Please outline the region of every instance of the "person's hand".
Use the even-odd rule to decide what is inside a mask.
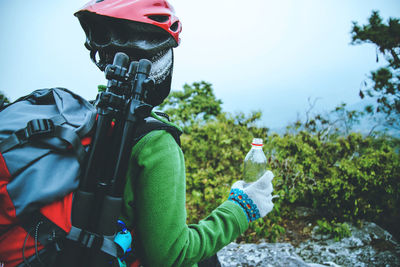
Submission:
[[[249,223],[259,218],[267,215],[271,211],[273,207],[272,196],[273,187],[271,182],[274,176],[271,171],[267,171],[263,176],[256,181],[252,183],[247,184],[243,181],[238,181],[233,184],[231,188],[229,200],[237,204],[243,209],[247,216]]]

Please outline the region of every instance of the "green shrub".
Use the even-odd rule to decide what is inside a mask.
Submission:
[[[283,205],[298,204],[315,208],[321,216],[334,219],[354,221],[361,219],[371,220],[386,226],[395,231],[395,222],[400,216],[400,212],[398,208],[400,204],[400,164],[399,155],[391,139],[387,137],[364,137],[360,134],[352,133],[346,136],[331,137],[329,141],[320,141],[316,135],[303,131],[296,134],[288,134],[284,136],[275,135],[269,136],[267,144],[267,152],[270,156],[270,164],[276,176],[275,180],[276,184],[275,188],[283,198]]]
[[[221,114],[214,120],[212,120],[205,124],[193,124],[189,134],[182,135],[182,149],[185,155],[185,161],[187,173],[187,196],[188,216],[191,222],[194,222],[205,217],[217,206],[227,199],[231,185],[242,177],[242,165],[244,156],[251,147],[250,143],[253,137],[259,137],[265,139],[268,130],[264,128],[251,127],[250,124],[254,123],[259,118],[259,114],[255,113],[245,118],[249,121],[241,126],[238,122],[238,117],[230,117],[225,114]]]
[[[297,122],[288,128],[288,132],[284,135],[272,134],[268,135],[268,129],[257,126],[262,113],[256,112],[249,115],[239,114],[234,116],[220,111],[221,101],[217,100],[212,92],[210,84],[202,82],[186,87],[183,93],[172,94],[173,98],[168,102],[167,109],[175,108],[174,118],[184,127],[186,132],[182,137],[182,149],[184,153],[187,173],[187,201],[188,223],[194,223],[207,216],[210,212],[227,199],[231,185],[242,177],[242,164],[253,137],[263,138],[265,145],[264,150],[268,160],[268,167],[275,175],[273,182],[275,195],[280,195],[274,201],[274,209],[269,215],[250,224],[249,229],[238,241],[254,242],[262,238],[274,243],[284,232],[283,220],[295,220],[294,208],[299,205],[315,208],[320,218],[327,218],[331,223],[320,221],[320,227],[331,233],[339,239],[347,235],[347,227],[339,222],[358,222],[362,219],[373,221],[389,229],[396,237],[400,237],[397,224],[400,219],[400,172],[399,139],[386,136],[366,136],[351,132],[352,125],[363,114],[352,111],[347,111],[344,103],[334,110],[333,115],[339,116],[341,124],[346,126],[344,132],[329,119],[319,115],[310,118],[305,123]],[[193,99],[205,106],[204,110],[193,103],[178,104]],[[194,115],[189,117],[191,109]]]
[[[317,233],[325,234],[326,235],[327,234],[331,236],[337,241],[339,241],[344,238],[347,237],[351,236],[351,232],[348,224],[346,223],[338,223],[333,220],[329,222],[324,219],[322,220],[317,220],[317,226],[318,224]]]

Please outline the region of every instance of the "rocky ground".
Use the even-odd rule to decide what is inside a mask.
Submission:
[[[286,235],[276,243],[242,244],[232,243],[219,252],[218,256],[222,266],[303,266],[311,267],[328,266],[400,266],[400,245],[392,236],[392,235],[374,223],[368,222],[364,222],[363,227],[358,227],[350,225],[352,235],[337,242],[332,237],[325,235],[317,234],[317,227],[309,221],[311,211],[305,208],[300,208],[296,211],[298,214],[298,219],[286,223]]]

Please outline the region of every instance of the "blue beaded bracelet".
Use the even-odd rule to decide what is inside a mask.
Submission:
[[[244,211],[246,215],[249,222],[251,222],[259,218],[260,218],[260,213],[257,207],[253,202],[248,196],[248,195],[241,190],[237,188],[233,188],[232,190],[231,188],[230,194],[228,200],[229,200],[239,205]]]

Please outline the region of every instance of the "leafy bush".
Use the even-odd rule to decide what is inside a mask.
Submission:
[[[10,103],[10,100],[4,95],[2,91],[0,91],[0,107],[3,103],[4,104]]]
[[[346,125],[346,132],[341,132],[340,127],[336,127],[333,121],[320,115],[308,118],[308,123],[298,122],[290,127],[285,135],[268,134],[268,129],[256,126],[262,114],[258,111],[248,115],[241,114],[233,115],[216,111],[221,103],[209,90],[211,86],[206,83],[198,83],[192,87],[187,85],[185,99],[195,99],[200,103],[211,103],[213,109],[205,109],[204,113],[197,113],[198,120],[194,120],[192,116],[180,117],[178,112],[175,116],[187,132],[182,137],[182,149],[184,153],[187,173],[187,197],[188,223],[196,222],[206,216],[227,198],[231,185],[242,177],[242,165],[245,155],[249,151],[252,138],[257,137],[263,139],[265,144],[264,150],[268,160],[268,168],[274,172],[274,194],[279,195],[274,201],[274,210],[267,216],[252,223],[247,231],[238,241],[254,242],[262,238],[274,242],[284,233],[283,219],[293,219],[294,208],[299,205],[315,208],[321,218],[327,218],[326,223],[320,223],[322,228],[340,238],[347,234],[346,227],[339,223],[345,221],[358,221],[362,219],[370,220],[390,229],[398,238],[400,234],[396,224],[400,219],[400,173],[399,140],[386,136],[366,136],[351,132],[351,126],[361,114],[346,111],[343,104],[333,111],[343,115],[339,122]],[[188,102],[185,106],[188,113],[193,106]],[[197,93],[206,89],[207,94]]]
[[[179,124],[184,129],[189,132],[192,124],[197,124],[202,121],[207,121],[214,118],[221,113],[221,107],[222,101],[217,99],[214,94],[211,84],[203,81],[199,82],[196,82],[191,85],[185,84],[182,91],[177,91],[171,92],[169,96],[160,106],[171,118],[175,122]]]
[[[317,226],[318,224],[317,233],[326,234],[327,234],[331,236],[337,241],[341,240],[343,238],[351,236],[351,232],[348,224],[346,223],[338,223],[333,220],[329,222],[324,219],[322,220],[317,220]]]
[[[270,164],[276,175],[276,188],[284,199],[285,204],[295,203],[316,208],[322,216],[344,220],[355,220],[362,218],[394,226],[394,221],[400,214],[397,208],[400,203],[400,162],[398,153],[388,137],[364,137],[360,134],[352,133],[347,136],[339,136],[323,143],[317,136],[301,130],[297,135],[286,135],[282,136],[276,135],[269,136],[267,144],[267,154],[270,154]]]
[[[267,131],[265,128],[247,127],[252,123],[259,118],[260,114],[254,114],[247,118],[246,124],[240,125],[237,121],[235,117],[230,117],[225,114],[221,114],[214,120],[210,121],[204,125],[198,124],[193,125],[189,134],[182,135],[182,149],[185,155],[185,159],[187,174],[187,202],[189,209],[189,218],[195,221],[204,217],[227,198],[232,184],[236,181],[241,179],[242,173],[242,164],[244,156],[250,148],[250,144],[253,137],[260,137],[265,139]]]

